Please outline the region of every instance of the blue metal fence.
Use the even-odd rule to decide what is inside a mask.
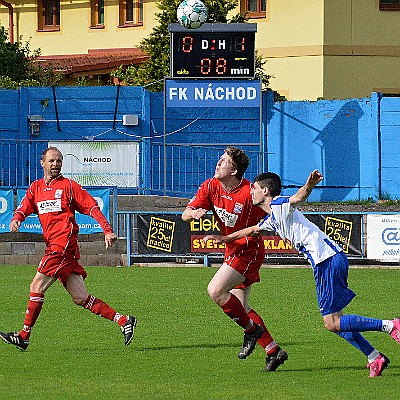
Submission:
[[[31,140],[0,139],[0,185],[10,187],[26,187],[33,181],[43,176],[43,172],[39,162],[42,151],[47,147],[47,141]]]
[[[139,186],[135,188],[120,188],[125,192],[183,197],[191,197],[196,192],[199,185],[206,179],[213,176],[216,163],[228,144],[167,144],[156,142],[145,146],[143,141],[139,153]],[[48,146],[48,142],[39,140],[16,140],[0,139],[0,186],[13,187],[26,187],[33,181],[42,177],[43,172],[39,162],[42,151]],[[251,161],[246,176],[252,179],[258,172],[258,167],[261,156],[258,144],[239,144],[247,153]],[[126,159],[127,163],[136,161]]]
[[[192,197],[196,192],[200,184],[205,180],[213,176],[216,164],[223,151],[230,144],[184,144],[178,143],[174,144],[152,143],[151,148],[150,178],[148,182],[144,181],[144,186],[140,188],[144,193],[183,197]],[[250,164],[245,176],[250,179],[254,178],[259,172],[259,165],[261,157],[259,144],[242,143],[237,145],[245,150],[250,159]],[[146,175],[145,170],[142,175]]]

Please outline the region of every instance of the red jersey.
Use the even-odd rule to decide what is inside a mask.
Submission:
[[[28,215],[35,213],[38,215],[42,228],[45,242],[47,247],[45,252],[54,252],[65,256],[79,259],[80,255],[77,236],[79,231],[79,227],[76,222],[75,217],[75,211],[92,216],[101,226],[105,234],[113,232],[111,227],[94,198],[76,182],[60,175],[47,183],[43,179],[37,180],[32,183],[14,214],[13,219],[23,222]]]
[[[211,178],[202,183],[193,199],[189,202],[187,207],[195,209],[202,208],[212,211],[219,224],[221,231],[223,235],[228,235],[233,232],[240,230],[246,227],[253,226],[259,223],[261,219],[265,217],[266,212],[257,206],[253,206],[250,190],[250,182],[246,179],[242,179],[239,185],[228,192],[224,190],[219,180],[214,178]],[[227,243],[225,254],[228,255],[236,254],[243,251],[250,251],[260,247],[264,248],[261,236],[247,236],[247,237]]]

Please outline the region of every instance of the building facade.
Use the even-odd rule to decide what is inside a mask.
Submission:
[[[369,96],[371,92],[381,92],[385,94],[400,94],[400,0],[286,0],[240,0],[236,11],[249,12],[249,22],[257,22],[256,48],[267,61],[266,70],[272,76],[270,87],[290,100],[307,100],[361,97]],[[158,10],[156,1],[144,0],[47,0],[7,1],[0,0],[0,24],[9,29],[11,38],[15,40],[22,35],[24,41],[30,40],[31,49],[41,48],[43,56],[58,60],[68,66],[71,78],[86,76],[104,84],[102,77],[120,65],[128,65],[142,62],[145,56],[137,49],[141,40],[149,35],[156,23],[154,16]]]

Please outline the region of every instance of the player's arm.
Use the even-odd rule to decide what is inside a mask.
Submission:
[[[318,170],[313,170],[310,174],[304,186],[301,187],[296,193],[297,194],[292,195],[289,199],[290,204],[295,207],[298,204],[305,201],[309,196],[314,188],[319,182],[323,180],[323,176],[322,175]]]
[[[211,239],[217,244],[222,243],[226,243],[231,242],[235,240],[240,239],[247,236],[254,236],[258,235],[261,230],[258,224],[232,233],[226,236],[218,235],[209,235],[205,236],[202,240],[206,242]]]
[[[193,220],[198,220],[208,212],[209,211],[203,208],[194,209],[189,207],[187,208],[186,208],[182,214],[182,220],[186,222],[190,222]]]
[[[11,232],[18,232],[22,222],[31,214],[36,212],[35,209],[35,205],[32,191],[30,186],[14,213],[12,220],[10,221],[9,228]]]
[[[210,210],[213,208],[209,195],[210,193],[210,179],[203,182],[198,189],[196,194],[189,202],[186,208],[182,213],[181,217],[184,222],[190,222],[194,220],[198,220],[206,214]]]
[[[111,226],[107,219],[101,210],[95,199],[85,190],[81,186],[75,182],[72,182],[73,188],[73,196],[75,207],[80,213],[88,215],[95,219],[99,223],[103,230],[105,237],[105,246],[107,250],[111,246],[117,241],[117,237],[113,231]]]

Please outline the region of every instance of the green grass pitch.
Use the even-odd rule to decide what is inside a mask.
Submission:
[[[400,385],[400,346],[385,333],[375,332],[365,334],[372,344],[391,359],[391,364],[381,377],[371,379],[366,368],[366,358],[338,336],[325,330],[317,307],[312,271],[308,268],[261,268],[261,283],[254,285],[251,304],[263,317],[273,336],[289,354],[289,360],[275,372],[262,372],[266,357],[259,345],[247,360],[239,360],[236,356],[242,341],[242,332],[208,297],[206,287],[216,269],[203,267],[133,267],[125,268],[103,267],[88,267],[87,285],[90,293],[104,300],[118,311],[137,316],[138,323],[131,346],[124,346],[123,337],[117,325],[74,305],[58,281],[47,291],[43,310],[31,336],[31,343],[27,351],[21,352],[12,346],[0,342],[0,386],[2,399],[283,399],[397,399]],[[399,315],[400,269],[350,268],[349,285],[358,294],[346,311],[372,317],[391,318]],[[35,272],[35,266],[1,266],[0,271],[0,331],[20,330],[22,324],[31,280]]]

